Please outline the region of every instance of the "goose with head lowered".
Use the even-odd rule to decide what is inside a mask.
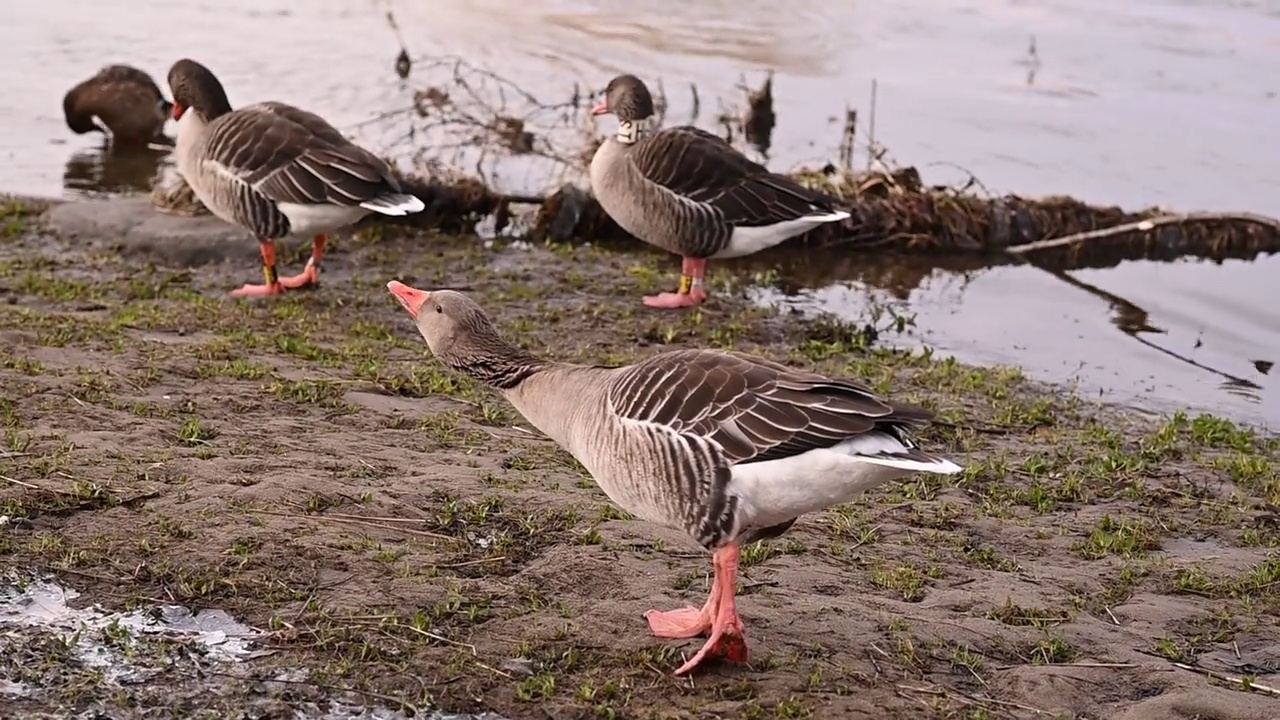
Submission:
[[[411,316],[433,354],[446,365],[498,389],[527,420],[579,460],[611,500],[640,519],[683,530],[713,554],[714,581],[704,606],[645,613],[652,634],[666,638],[708,637],[699,652],[675,672],[682,675],[715,656],[745,663],[748,652],[734,601],[741,545],[782,535],[801,515],[854,499],[864,491],[916,472],[953,474],[962,468],[919,447],[909,433],[930,423],[929,411],[879,397],[859,382],[797,370],[748,354],[699,349],[664,352],[626,367],[587,366],[546,361],[502,339],[486,313],[465,294],[448,290],[426,292],[392,280],[387,287]]]
[[[599,204],[618,225],[638,239],[683,256],[682,278],[677,292],[644,297],[646,306],[661,308],[694,307],[707,299],[704,281],[707,258],[737,258],[763,250],[824,224],[848,219],[851,214],[832,205],[833,199],[750,160],[718,136],[688,125],[653,131],[646,128],[654,113],[653,99],[645,84],[634,75],[624,74],[613,78],[606,88],[603,100],[592,109],[592,115],[614,114],[619,124],[615,135],[605,140],[594,154],[590,169],[591,188]]]
[[[79,83],[64,95],[63,106],[66,125],[75,133],[101,132],[109,135],[112,149],[145,148],[151,143],[170,144],[162,132],[172,107],[150,75],[136,67],[120,64],[104,66],[93,76]]]
[[[174,99],[173,116],[178,122],[176,168],[211,214],[251,232],[259,240],[266,284],[247,284],[231,294],[238,296],[279,295],[287,290],[317,284],[328,233],[352,224],[373,212],[397,217],[421,211],[426,207],[418,197],[405,193],[386,162],[348,140],[319,115],[277,101],[261,102],[233,110],[220,82],[208,68],[187,58],[173,64],[168,79]],[[277,276],[275,242],[290,236],[312,237],[313,252],[303,272],[290,278]]]

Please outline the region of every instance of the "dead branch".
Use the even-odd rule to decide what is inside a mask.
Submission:
[[[1048,249],[1059,248],[1092,241],[1108,239],[1127,234],[1139,232],[1145,233],[1162,226],[1201,222],[1238,223],[1254,223],[1268,227],[1273,231],[1280,231],[1280,220],[1253,213],[1233,213],[1201,212],[1159,216],[1098,230],[1075,233],[1066,236],[1047,239],[1007,248],[1008,252],[1020,255]]]

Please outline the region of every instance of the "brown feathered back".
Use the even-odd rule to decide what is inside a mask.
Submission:
[[[63,104],[65,120],[69,128],[77,134],[104,130],[110,133],[113,146],[142,145],[162,138],[161,132],[169,114],[169,104],[152,78],[146,73],[134,67],[119,64],[106,66],[92,77],[78,84],[65,94]]]

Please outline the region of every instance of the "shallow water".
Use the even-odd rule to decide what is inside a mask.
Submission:
[[[272,97],[318,110],[376,150],[403,152],[404,118],[367,123],[382,112],[410,105],[418,74],[403,82],[390,70],[399,47],[384,15],[391,9],[414,57],[455,53],[495,70],[549,101],[567,98],[574,81],[599,89],[616,70],[633,70],[669,90],[669,121],[685,122],[690,114],[689,82],[699,89],[704,127],[715,113],[715,97],[740,98],[734,86],[745,72],[753,85],[773,67],[778,121],[770,164],[777,169],[833,159],[846,103],[867,119],[871,79],[878,81],[875,136],[898,162],[918,165],[930,183],[960,180],[971,170],[991,193],[1062,194],[1133,209],[1156,204],[1179,210],[1245,210],[1280,216],[1280,176],[1272,169],[1280,141],[1271,129],[1280,110],[1280,0],[1138,0],[1120,5],[1093,0],[842,3],[795,0],[780,14],[777,3],[590,0],[520,3],[503,0],[439,0],[433,3],[255,0],[133,0],[127,13],[85,0],[16,4],[0,31],[8,93],[0,112],[0,189],[50,195],[144,186],[150,168],[94,165],[95,139],[70,135],[62,123],[59,100],[66,89],[107,62],[131,62],[162,78],[172,60],[185,54],[202,60],[222,77],[234,105]],[[915,315],[917,335],[905,342],[925,342],[969,361],[1017,363],[1038,379],[1078,382],[1106,399],[1215,411],[1262,424],[1280,422],[1280,396],[1266,371],[1280,347],[1280,321],[1262,298],[1280,260],[1270,256],[1253,262],[1130,262],[1105,270],[1075,271],[1066,280],[1027,266],[956,272],[899,260],[892,274],[916,279],[910,288],[887,288],[847,276],[788,299],[860,317],[871,299],[896,303]],[[1162,333],[1125,334],[1114,318],[1143,311]],[[506,172],[510,185],[536,184],[526,167]]]

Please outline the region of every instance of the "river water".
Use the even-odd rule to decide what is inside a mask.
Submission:
[[[778,170],[833,159],[846,105],[867,119],[872,80],[877,81],[875,137],[898,163],[917,165],[928,183],[954,182],[972,172],[991,193],[1058,194],[1133,209],[1154,205],[1180,210],[1240,210],[1280,216],[1280,136],[1280,0],[1019,0],[901,0],[895,3],[734,0],[624,2],[620,0],[434,0],[427,2],[352,0],[135,0],[113,4],[86,0],[14,3],[0,29],[7,92],[0,108],[0,190],[63,196],[91,192],[105,183],[94,138],[72,136],[62,123],[59,100],[67,88],[108,62],[135,63],[161,81],[174,58],[194,56],[220,75],[234,104],[276,98],[316,110],[376,151],[405,154],[403,116],[372,122],[380,114],[410,105],[421,76],[402,81],[391,69],[400,45],[385,16],[394,11],[404,43],[415,58],[455,54],[502,74],[542,98],[564,100],[575,83],[598,90],[616,71],[631,70],[669,91],[668,123],[689,120],[693,83],[701,100],[700,125],[712,128],[716,99],[739,100],[742,76],[755,86],[773,68],[778,122],[769,164]],[[1266,298],[1280,273],[1280,257],[1245,262],[1128,262],[1112,269],[1072,271],[1068,281],[1026,266],[956,271],[915,261],[867,259],[861,273],[781,299],[859,317],[871,303],[890,304],[916,317],[914,334],[894,341],[928,344],[969,361],[1016,363],[1037,379],[1078,382],[1091,394],[1119,402],[1217,412],[1254,423],[1280,424],[1280,392],[1267,372],[1280,350],[1280,316]],[[1117,328],[1117,303],[1106,292],[1137,306],[1160,332],[1131,336]]]

